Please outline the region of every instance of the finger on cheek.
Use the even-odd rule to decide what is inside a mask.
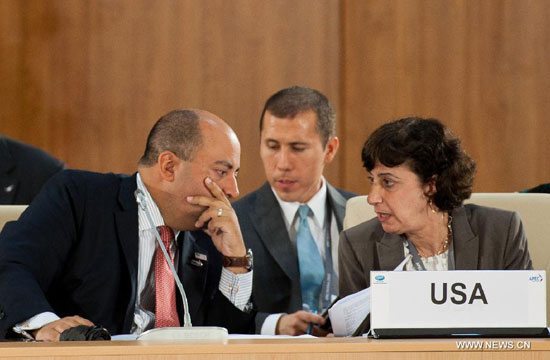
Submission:
[[[205,180],[205,184],[211,193],[213,197],[219,200],[223,200],[225,197],[223,192],[219,185],[217,184],[212,180],[208,177]]]
[[[211,193],[215,198],[216,189],[216,184],[208,177],[206,177],[204,181],[205,185],[207,188]]]

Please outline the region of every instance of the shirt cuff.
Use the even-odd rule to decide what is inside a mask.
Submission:
[[[240,310],[243,311],[248,304],[249,303],[252,291],[252,285],[253,271],[241,274],[236,274],[225,268],[222,268],[221,276],[219,286],[219,290],[225,297],[229,299],[232,304]]]
[[[17,324],[13,327],[13,331],[26,337],[31,336],[26,332],[30,330],[35,330],[41,328],[46,325],[52,322],[56,321],[60,319],[57,315],[51,312],[44,312],[39,314],[38,314],[27,320],[21,323]]]
[[[281,316],[286,315],[285,313],[280,313],[278,314],[271,314],[265,318],[265,319],[262,325],[260,334],[263,335],[276,335],[276,327],[279,320]]]

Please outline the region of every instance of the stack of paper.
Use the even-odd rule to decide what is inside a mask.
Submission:
[[[347,296],[341,299],[332,306],[328,311],[332,326],[333,332],[335,336],[352,336],[359,325],[360,325],[370,312],[371,299],[370,294],[370,287],[355,293]],[[402,271],[405,265],[411,257],[410,253],[393,271]]]
[[[333,332],[335,336],[351,336],[370,312],[370,287],[363,290],[343,298],[335,304],[328,310],[331,321]]]

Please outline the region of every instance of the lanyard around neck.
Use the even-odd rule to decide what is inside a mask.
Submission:
[[[325,252],[325,276],[320,294],[320,298],[321,310],[328,309],[331,303],[334,283],[337,281],[334,271],[333,267],[332,250],[331,237],[332,213],[329,208],[327,203],[327,207],[325,223],[325,238],[324,242]]]

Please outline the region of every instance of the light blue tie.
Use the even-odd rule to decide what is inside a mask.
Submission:
[[[301,205],[298,210],[300,222],[296,239],[299,263],[300,276],[302,296],[303,309],[309,311],[319,311],[319,297],[325,275],[325,271],[321,255],[313,237],[307,220],[310,209],[308,205]]]

